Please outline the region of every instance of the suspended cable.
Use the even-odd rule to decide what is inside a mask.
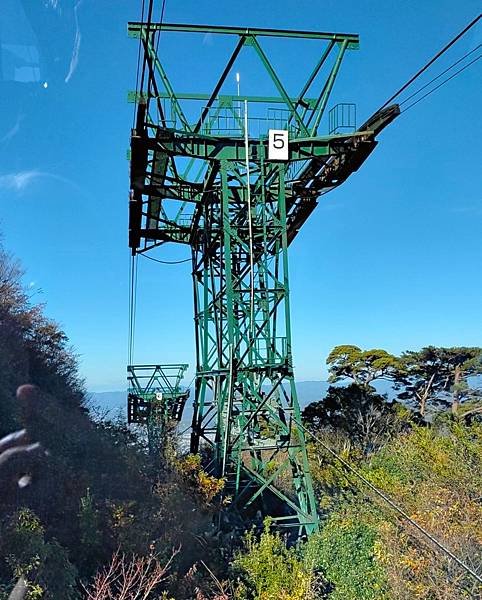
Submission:
[[[443,544],[425,529],[415,521],[389,497],[375,486],[367,479],[347,461],[340,456],[333,450],[320,438],[313,433],[301,423],[296,424],[307,433],[325,449],[330,454],[345,467],[388,504],[405,519],[428,539],[438,548],[461,567],[469,574],[479,582],[482,583],[482,577],[479,575],[454,554]]]
[[[174,265],[188,262],[192,260],[192,258],[183,259],[174,261],[170,261],[158,259],[155,258],[143,253],[139,254],[147,259],[161,264]]]
[[[453,69],[456,65],[463,61],[466,58],[478,50],[482,45],[482,44],[478,44],[478,45],[459,59],[453,63],[448,67],[431,80],[398,104],[402,106],[411,99],[416,96],[422,91],[432,84],[449,71]]]
[[[159,20],[160,27],[158,33],[157,41],[156,46],[156,56],[159,48],[159,44],[161,35],[161,30],[164,18],[164,14],[165,10],[166,0],[163,0],[161,9],[160,18],[160,22]]]
[[[192,378],[190,382],[186,387],[186,389],[190,389],[196,378],[196,373],[195,373]]]
[[[131,264],[130,271],[130,305],[129,328],[129,364],[132,364],[133,360],[133,318],[134,296],[134,256],[132,256],[130,263]]]
[[[136,113],[137,101],[137,96],[139,92],[139,83],[140,61],[141,52],[142,44],[142,40],[140,36],[139,40],[137,60],[136,79],[136,89],[135,87],[136,94],[134,104],[133,117],[133,121],[132,128],[136,127],[135,126]],[[141,23],[144,19],[145,0],[142,0],[141,19]]]
[[[436,61],[441,56],[451,47],[464,35],[473,27],[475,26],[480,19],[482,15],[480,14],[472,21],[448,43],[420,69],[396,92],[379,108],[377,112],[383,109],[388,105],[397,97]]]
[[[133,261],[135,257],[131,256],[129,262],[129,304],[128,327],[128,365],[133,364],[131,363],[132,357],[132,316],[133,294]]]
[[[129,287],[128,310],[128,330],[127,353],[127,363],[130,364],[130,358],[131,358],[130,354],[131,332],[131,273],[132,269],[131,264],[131,260],[129,260],[129,275],[128,279],[129,283]]]
[[[482,54],[481,54],[454,73],[439,84],[415,101],[405,108],[404,108],[403,112],[405,112],[409,109],[417,104],[425,98],[441,87],[446,83],[457,76],[462,72],[481,58],[482,58]]]
[[[177,435],[181,438],[191,429],[192,425],[191,424],[188,426],[180,432],[179,431]]]
[[[138,254],[135,254],[131,259],[129,266],[129,318],[128,341],[128,363],[132,365],[135,345],[136,312],[137,301],[138,261]],[[141,30],[139,42],[137,62],[136,81],[136,94],[133,119],[133,128],[135,127],[136,109],[138,102],[138,95],[143,92],[147,60],[147,56],[146,52],[143,53],[142,70],[141,75],[139,78],[141,59],[141,52],[143,44],[143,31]],[[150,27],[152,23],[153,6],[154,0],[149,0],[147,15],[146,39],[148,42],[151,32]],[[188,261],[178,261],[174,262],[158,260],[148,256],[142,255],[151,260],[165,264],[175,264]],[[165,10],[166,0],[163,0],[161,9],[160,20],[162,26]],[[141,17],[141,23],[144,23],[145,11],[145,0],[142,0]],[[147,89],[147,98],[149,98],[151,81],[149,77]],[[159,29],[156,50],[156,54],[159,45],[160,33]]]
[[[133,337],[134,307],[135,283],[135,274],[134,276],[135,268],[135,258],[136,257],[132,256],[131,263],[131,304],[130,327],[130,337],[129,342],[130,348],[129,353],[130,351],[129,360],[130,364],[132,364],[133,358],[133,343],[134,345]]]
[[[229,368],[228,377],[229,381],[228,386],[227,402],[226,417],[224,425],[224,446],[221,470],[221,477],[225,476],[227,462],[229,441],[231,416],[233,396],[233,378],[234,356],[234,351],[233,344],[230,344],[229,349]]]
[[[150,26],[152,22],[153,0],[150,0],[149,3],[148,13],[147,17],[146,44],[148,40],[150,35]],[[143,90],[144,84],[145,72],[146,68],[147,58],[146,52],[144,52],[144,56],[142,70],[140,86],[141,91]],[[140,33],[141,37],[142,42],[142,29]],[[148,85],[148,94],[150,90]]]
[[[254,338],[254,329],[255,325],[254,320],[254,268],[252,215],[250,179],[249,151],[248,126],[248,104],[246,99],[244,102],[244,117],[245,151],[246,172],[247,188],[247,201],[249,248],[250,276],[250,325],[251,337]]]
[[[192,424],[190,424],[178,434],[181,437],[185,435],[192,427]],[[195,372],[189,384],[186,386],[185,387],[186,390],[190,390],[192,385],[194,382],[196,378],[196,374]]]
[[[138,255],[136,255],[131,257],[129,268],[129,317],[128,340],[128,364],[132,364],[133,360],[135,337],[136,310],[137,298],[137,259]]]
[[[132,360],[134,359],[135,341],[136,320],[137,310],[137,294],[138,272],[138,254],[136,254],[134,258],[134,293],[133,312],[133,316],[132,339]]]

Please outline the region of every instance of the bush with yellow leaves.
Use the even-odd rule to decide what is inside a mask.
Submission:
[[[179,459],[176,463],[177,470],[182,477],[191,485],[207,504],[211,504],[216,497],[221,493],[224,488],[226,482],[224,478],[217,478],[208,474],[202,467],[201,462],[201,458],[199,454],[189,454],[184,457]]]

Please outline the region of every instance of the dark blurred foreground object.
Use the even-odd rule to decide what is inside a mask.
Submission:
[[[32,475],[35,471],[37,464],[44,459],[47,453],[39,442],[32,443],[30,430],[34,428],[29,425],[35,422],[35,417],[41,408],[39,389],[32,385],[23,385],[17,389],[17,399],[20,405],[23,423],[28,427],[12,433],[0,439],[0,504],[6,501],[13,495],[17,494],[18,488],[24,488],[32,482]],[[25,580],[21,576],[10,595],[8,600],[23,600],[28,592]]]
[[[22,576],[18,581],[14,588],[9,596],[8,600],[22,600],[26,597],[27,589],[27,585]]]
[[[31,482],[32,474],[37,464],[46,454],[40,443],[33,441],[29,427],[10,434],[0,440],[0,502],[6,501],[9,495],[16,492],[17,487],[24,488]],[[32,385],[23,385],[17,389],[17,399],[21,405],[22,421],[28,426],[33,419],[38,409],[36,405],[39,393],[37,388]]]

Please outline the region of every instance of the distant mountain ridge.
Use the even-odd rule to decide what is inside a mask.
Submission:
[[[90,392],[88,395],[88,408],[97,410],[101,415],[107,412],[111,416],[115,416],[120,413],[125,416],[127,397],[127,391],[108,391],[106,392]],[[310,403],[324,398],[330,384],[326,381],[298,381],[296,384],[298,398],[301,408],[303,408]],[[188,419],[192,413],[192,407],[193,389],[191,389],[191,396],[185,408],[184,420]]]
[[[109,391],[105,392],[92,392],[88,394],[88,406],[91,411],[98,413],[101,418],[107,415],[112,418],[119,415],[125,418],[126,414],[127,395],[127,391]],[[324,398],[330,385],[327,381],[313,381],[296,381],[296,388],[301,409],[303,409],[309,404]],[[397,394],[392,382],[382,380],[375,382],[374,386],[379,394],[385,395],[389,401],[396,400]],[[191,387],[191,395],[184,409],[183,420],[186,424],[190,422],[192,415],[192,402],[195,390]],[[469,383],[472,387],[482,389],[482,376],[472,377]]]

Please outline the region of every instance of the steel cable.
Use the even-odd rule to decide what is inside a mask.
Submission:
[[[306,432],[326,450],[330,454],[374,492],[380,497],[405,519],[428,539],[438,548],[480,583],[482,584],[482,577],[475,572],[436,538],[415,521],[389,497],[375,486],[350,464],[333,450],[324,442],[301,423],[296,425]]]
[[[165,10],[166,0],[163,0],[161,9],[160,18],[160,22],[159,20],[160,27],[158,33],[157,41],[156,46],[156,56],[159,48],[159,44],[161,35],[161,30],[164,18],[164,14]]]
[[[474,26],[478,23],[482,15],[480,14],[474,19],[433,57],[420,69],[397,91],[375,112],[378,112],[388,105],[406,89],[440,57]]]
[[[174,265],[188,262],[192,260],[192,258],[182,259],[181,260],[169,261],[158,259],[155,258],[143,253],[139,254],[145,258],[158,263],[170,265]]]
[[[136,313],[137,301],[138,265],[138,254],[135,254],[132,258],[129,265],[129,315],[128,338],[128,363],[132,365],[135,343]],[[145,74],[147,58],[145,51],[142,66],[142,73],[139,81],[140,65],[140,58],[142,45],[142,33],[141,31],[138,50],[136,80],[136,96],[134,105],[133,126],[134,129],[136,115],[137,97],[144,87]],[[147,38],[150,34],[150,26],[152,22],[153,4],[153,0],[149,0],[147,19]],[[175,264],[188,261],[177,261],[173,263],[169,261],[163,261],[144,255],[148,259],[165,264]],[[163,0],[161,9],[160,20],[161,26],[163,22],[166,0]],[[141,22],[144,23],[145,5],[145,0],[142,0],[141,17]],[[156,47],[156,53],[159,46],[160,32],[159,30]],[[149,79],[147,92],[149,97],[150,91],[150,81]]]
[[[132,356],[132,319],[133,313],[132,309],[133,305],[133,265],[134,257],[132,256],[129,261],[129,305],[128,328],[128,364],[131,364]]]
[[[129,316],[128,339],[128,364],[132,364],[133,359],[135,330],[137,297],[137,259],[138,255],[136,255],[131,257],[129,268]]]
[[[402,112],[406,112],[409,109],[417,104],[431,94],[462,72],[481,58],[482,58],[482,54],[481,54],[458,70],[439,84],[430,90],[425,94],[405,108],[404,108]]]
[[[135,124],[136,115],[137,99],[137,95],[139,91],[139,81],[140,63],[140,59],[142,44],[141,38],[139,38],[138,52],[137,57],[136,82],[136,94],[134,103],[133,118],[133,122],[132,127],[134,130]],[[145,4],[145,0],[142,0],[141,17],[141,22],[143,22],[144,16]]]
[[[400,106],[402,106],[411,99],[418,95],[418,94],[429,86],[449,71],[453,69],[456,65],[463,61],[466,58],[475,52],[480,48],[482,44],[478,44],[478,45],[448,67],[445,69],[435,77],[421,87],[416,91],[399,103]]]

